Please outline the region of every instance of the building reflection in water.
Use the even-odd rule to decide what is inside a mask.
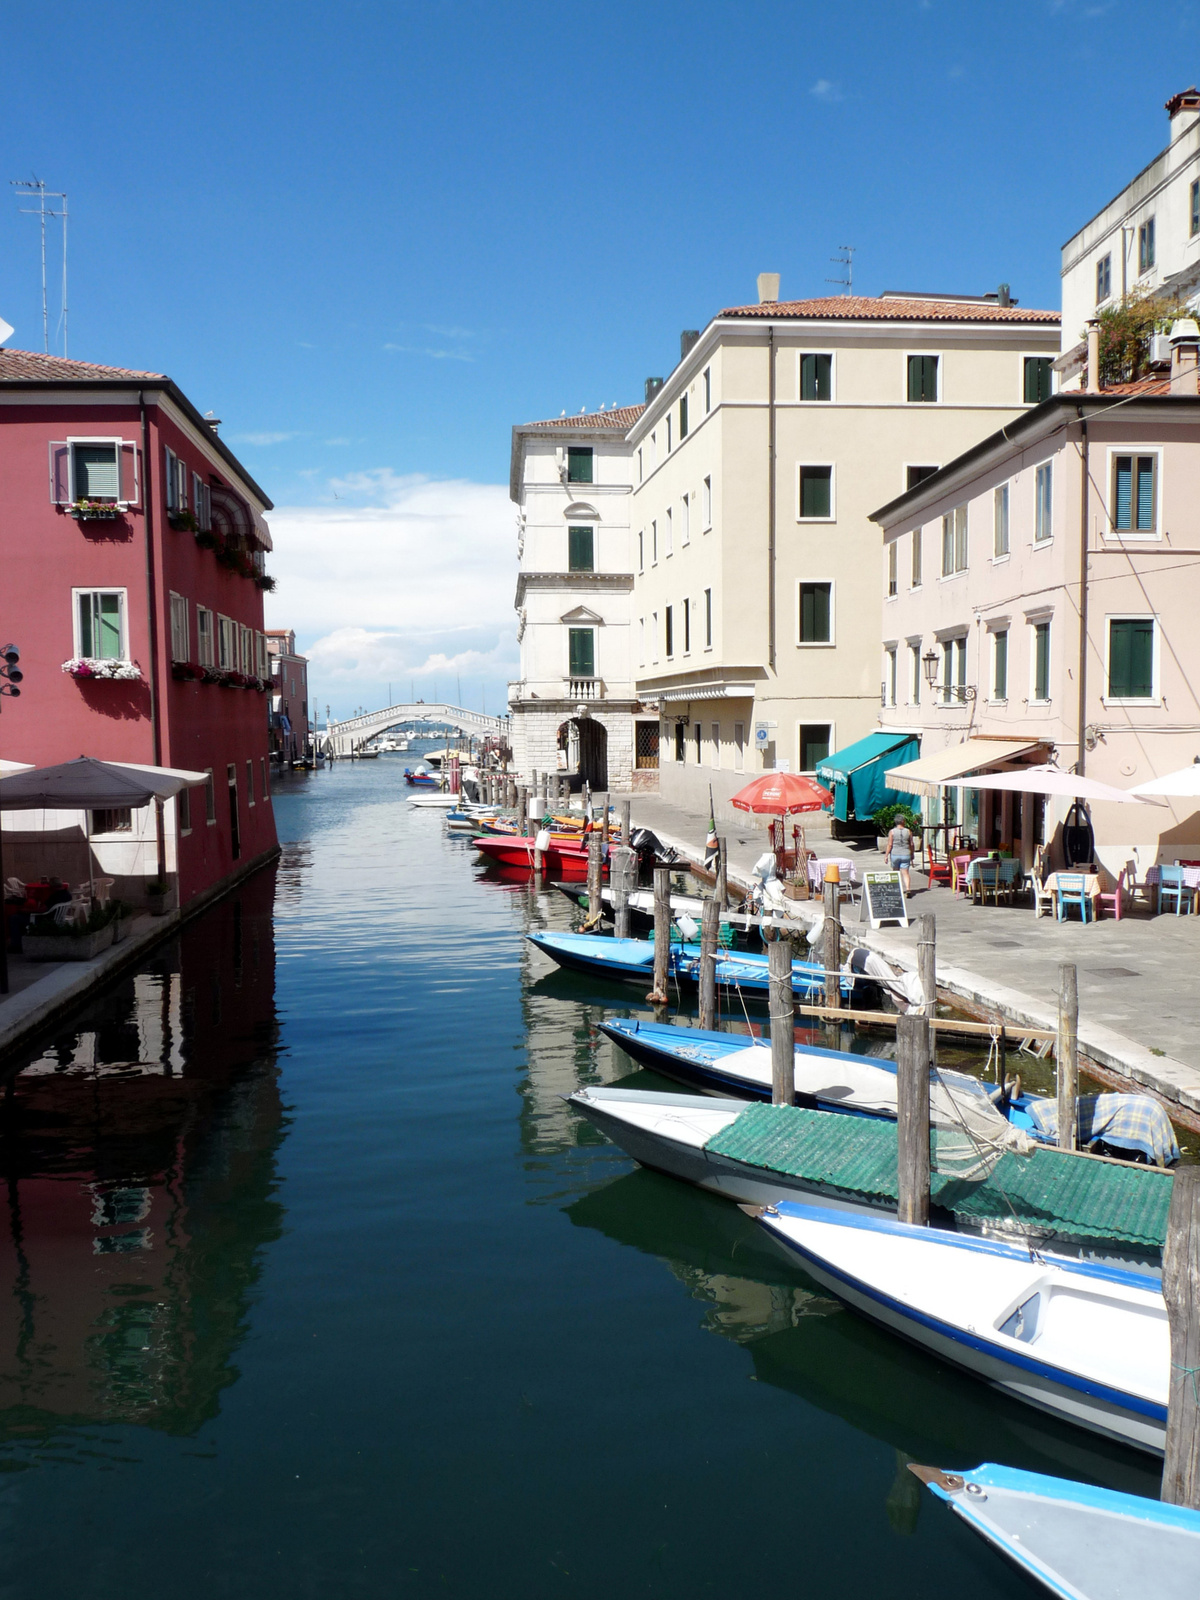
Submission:
[[[283,1124],[277,1079],[272,915],[275,873],[260,872],[153,953],[143,967],[72,1017],[71,1025],[6,1079],[0,1109],[4,1223],[0,1231],[0,1442],[37,1441],[65,1424],[134,1423],[186,1434],[217,1412],[221,1390],[237,1378],[234,1363],[263,1246],[279,1234],[282,1209],[275,1197],[275,1162]]]

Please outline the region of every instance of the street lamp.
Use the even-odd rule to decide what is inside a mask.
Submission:
[[[925,680],[929,687],[933,687],[937,679],[938,657],[936,652],[932,648],[921,657]]]

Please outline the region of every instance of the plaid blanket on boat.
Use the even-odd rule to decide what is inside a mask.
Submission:
[[[1117,1148],[1126,1148],[1140,1152],[1157,1165],[1164,1166],[1178,1162],[1181,1154],[1168,1115],[1159,1103],[1146,1095],[1106,1093],[1079,1097],[1078,1103],[1078,1128],[1080,1145],[1086,1146],[1098,1140]],[[1036,1137],[1045,1142],[1057,1142],[1057,1102],[1052,1099],[1032,1100],[1027,1107]]]

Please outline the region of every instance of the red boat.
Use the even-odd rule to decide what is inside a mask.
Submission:
[[[475,847],[488,861],[509,866],[519,866],[532,871],[535,841],[531,838],[519,837],[478,836],[473,841]],[[552,876],[569,879],[586,878],[588,865],[588,853],[585,845],[576,846],[552,840],[550,846],[542,852],[544,870]]]

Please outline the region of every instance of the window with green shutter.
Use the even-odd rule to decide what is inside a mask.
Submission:
[[[831,518],[832,492],[832,466],[801,466],[800,471],[800,518],[805,519],[827,519]]]
[[[1116,531],[1139,532],[1152,532],[1156,529],[1157,514],[1156,473],[1157,459],[1156,455],[1115,455],[1113,459],[1113,526]]]
[[[801,643],[831,643],[831,583],[801,583],[799,599],[799,637]]]
[[[568,528],[569,550],[569,570],[573,572],[594,572],[594,529],[588,525]]]
[[[829,401],[832,397],[832,355],[823,353],[806,353],[801,356],[800,378],[801,396],[802,401]]]
[[[1034,625],[1034,700],[1043,702],[1050,700],[1050,622],[1041,622]]]
[[[1051,373],[1052,357],[1024,357],[1024,401],[1028,404],[1038,404],[1051,397],[1052,389]]]
[[[910,402],[936,402],[938,398],[938,355],[910,355],[907,359],[907,397]]]
[[[1112,699],[1153,699],[1154,637],[1155,624],[1152,618],[1110,619],[1109,631],[1108,697]]]
[[[681,398],[679,404],[679,436],[681,441],[687,436],[689,429],[688,406],[688,398],[685,393]]]
[[[594,630],[590,628],[570,628],[569,633],[569,673],[572,678],[589,678],[595,676],[595,639]]]
[[[1005,701],[1007,697],[1008,651],[1008,629],[993,633],[993,689],[992,698],[997,701]]]
[[[568,447],[568,483],[593,483],[593,447]]]

